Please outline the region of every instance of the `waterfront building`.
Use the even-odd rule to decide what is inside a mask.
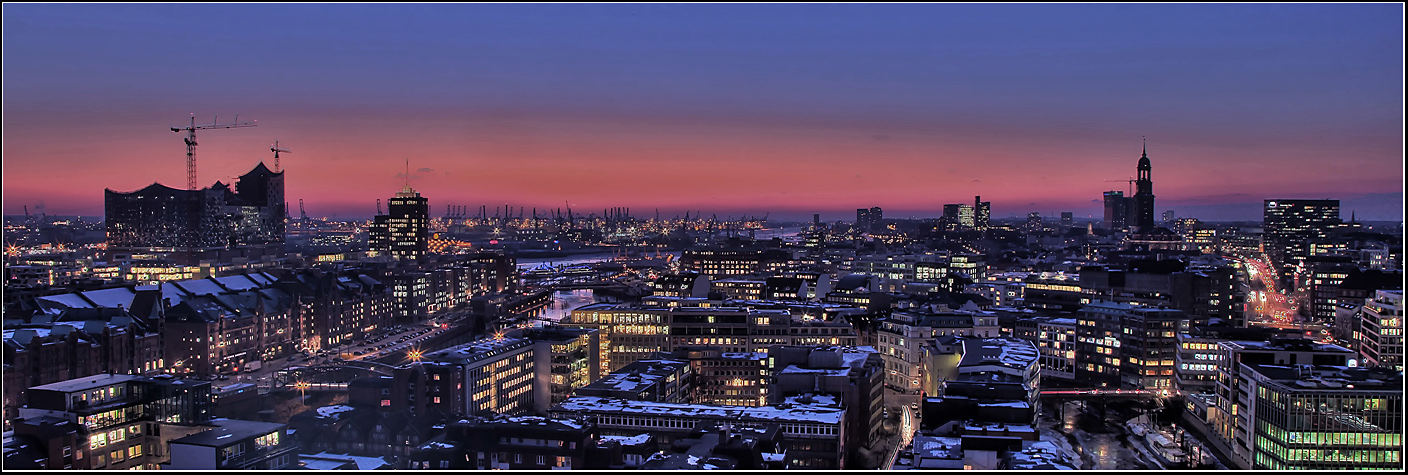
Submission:
[[[388,213],[384,215],[377,215],[372,225],[370,238],[372,249],[402,261],[418,262],[425,258],[428,246],[429,208],[427,200],[407,184],[403,189],[388,201]]]
[[[252,170],[239,178],[234,187],[220,182],[202,190],[180,190],[154,183],[143,189],[127,193],[105,190],[105,218],[107,238],[107,257],[111,261],[158,258],[169,258],[180,264],[193,265],[205,260],[225,262],[238,258],[257,260],[264,256],[282,256],[285,238],[284,172],[271,172],[262,162]]]

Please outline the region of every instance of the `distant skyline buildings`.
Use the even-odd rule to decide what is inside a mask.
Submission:
[[[1161,158],[1159,205],[1207,221],[1259,220],[1261,201],[1272,197],[1335,198],[1365,221],[1402,219],[1402,5],[1081,4],[751,5],[313,5],[6,4],[4,17],[5,117],[3,213],[102,214],[101,188],[137,190],[154,181],[177,185],[185,179],[183,144],[167,127],[195,112],[203,122],[216,113],[260,118],[260,126],[201,136],[200,176],[222,179],[243,173],[250,158],[264,155],[276,137],[299,151],[281,164],[295,175],[285,192],[290,201],[304,200],[311,215],[366,219],[375,211],[376,190],[401,187],[401,159],[416,160],[410,183],[439,202],[593,210],[611,207],[660,208],[662,217],[693,211],[805,221],[815,212],[827,221],[846,220],[857,206],[880,206],[893,218],[939,217],[938,205],[980,195],[992,202],[994,220],[1071,211],[1077,219],[1101,216],[1106,181],[1126,178],[1124,152],[1147,133]],[[177,38],[210,34],[243,38],[176,59],[155,53]],[[1324,174],[1327,159],[1341,166]]]

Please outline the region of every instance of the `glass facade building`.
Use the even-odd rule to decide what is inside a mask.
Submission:
[[[1243,368],[1252,374],[1250,388],[1255,396],[1254,412],[1251,418],[1254,422],[1252,468],[1266,470],[1309,469],[1401,469],[1402,436],[1404,425],[1402,373],[1385,369],[1303,365],[1297,366],[1247,365]]]

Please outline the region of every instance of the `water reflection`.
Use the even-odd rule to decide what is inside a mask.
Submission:
[[[540,323],[544,320],[554,322],[562,321],[575,309],[595,302],[592,290],[573,290],[571,291],[561,291],[554,293],[552,303],[540,310],[535,317]]]

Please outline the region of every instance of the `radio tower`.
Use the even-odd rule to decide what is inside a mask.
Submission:
[[[170,127],[170,131],[177,132],[186,131],[187,135],[184,139],[186,144],[187,154],[187,173],[189,190],[198,190],[198,185],[196,167],[196,130],[229,128],[250,127],[257,126],[256,122],[249,122],[239,123],[237,114],[235,122],[227,124],[218,124],[218,115],[211,125],[196,125],[194,114],[192,114],[190,125],[185,127]]]

